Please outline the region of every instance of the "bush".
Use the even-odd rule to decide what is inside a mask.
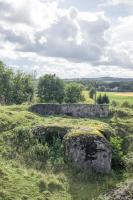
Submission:
[[[29,145],[32,145],[32,135],[30,129],[27,127],[22,127],[24,126],[16,128],[13,130],[13,133],[10,139],[11,143],[17,150],[18,151],[22,151],[27,149],[31,146]]]
[[[46,163],[49,157],[50,157],[49,153],[50,155],[50,150],[47,144],[47,142],[45,145],[41,144],[37,143],[39,144],[37,144],[32,147],[31,146],[30,152],[31,150],[31,158],[35,160],[36,161],[38,161]]]
[[[61,190],[63,190],[63,188],[62,184],[58,181],[53,179],[53,180],[50,181],[48,185],[49,192],[50,190],[52,192],[58,190],[56,191]]]
[[[110,138],[110,142],[112,147],[112,167],[116,169],[119,168],[123,168],[124,166],[124,162],[123,158],[124,154],[122,148],[123,140],[122,138],[118,136],[115,136]]]
[[[119,105],[118,102],[117,103],[114,99],[111,103],[112,106],[115,107]]]
[[[124,101],[121,106],[122,107],[131,108],[131,106],[128,101]]]
[[[133,152],[128,152],[123,158],[127,171],[129,172],[129,171],[133,173]]]
[[[48,186],[47,187],[47,182],[43,179],[42,178],[39,182],[38,187],[39,185],[39,191],[42,192],[46,190]]]

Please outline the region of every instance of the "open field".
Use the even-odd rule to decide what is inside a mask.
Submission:
[[[118,93],[120,92],[106,92],[106,94],[107,94],[110,100],[110,101],[114,101],[113,100],[119,103],[120,104],[121,104],[126,101],[133,105],[133,92],[129,93],[124,93],[126,92],[120,93],[122,92]],[[98,92],[99,95],[99,93],[104,94],[105,92]]]
[[[129,93],[125,92],[121,93],[123,92],[97,92],[97,96],[100,94],[104,95],[106,93],[108,96],[110,100],[110,102],[115,101],[119,103],[120,104],[121,104],[126,101],[130,103],[132,106],[133,104],[133,92],[127,92]],[[93,103],[95,102],[91,99],[89,97],[88,93],[89,93],[88,91],[84,91],[83,94],[85,97],[85,103]]]

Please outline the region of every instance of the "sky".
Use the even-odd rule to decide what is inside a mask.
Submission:
[[[0,60],[15,70],[21,70],[27,73],[31,73],[35,72],[38,78],[44,74],[54,73],[61,78],[80,78],[101,77],[105,76],[133,78],[133,0],[0,0]]]

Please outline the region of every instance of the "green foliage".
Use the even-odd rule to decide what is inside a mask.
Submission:
[[[54,192],[52,191],[56,191],[63,190],[63,186],[62,185],[59,181],[52,179],[49,183],[48,185],[49,191]]]
[[[107,95],[105,94],[102,96],[100,93],[99,96],[97,98],[97,104],[109,104],[109,99]]]
[[[15,74],[12,70],[7,68],[1,61],[0,63],[0,103],[5,104],[20,104],[27,101],[31,101],[33,97],[34,91],[32,80],[31,76],[24,74],[19,72]]]
[[[65,95],[64,88],[64,84],[63,80],[60,79],[54,75],[48,74],[42,77],[40,77],[38,85],[38,96],[41,102],[55,102],[62,103],[64,99],[64,93]]]
[[[89,91],[89,96],[92,100],[94,98],[95,90],[92,86]]]
[[[103,105],[104,104],[109,104],[109,98],[105,93],[102,100]]]
[[[65,102],[68,103],[77,103],[85,100],[84,99],[84,98],[82,94],[83,88],[84,87],[80,84],[74,83],[70,83],[66,85],[65,94]]]
[[[99,96],[97,98],[97,104],[103,104],[103,100],[101,94],[99,94]]]
[[[111,106],[114,107],[115,107],[119,105],[118,102],[117,103],[114,99],[111,103]]]
[[[131,106],[129,102],[128,101],[124,101],[121,106],[122,107],[131,108]]]
[[[12,96],[13,80],[13,73],[10,69],[6,68],[6,67],[1,61],[0,64],[0,103],[4,104],[4,103],[8,104],[12,102]]]
[[[117,168],[117,174],[115,170],[109,175],[103,176],[96,174],[89,175],[89,173],[79,171],[72,168],[65,162],[63,162],[64,155],[62,143],[58,136],[59,127],[62,128],[73,128],[74,135],[79,133],[78,129],[82,129],[83,134],[102,134],[104,129],[110,130],[110,127],[108,123],[115,129],[117,135],[123,129],[125,130],[125,134],[130,133],[132,136],[133,129],[132,110],[128,108],[119,108],[128,113],[127,117],[118,118],[117,123],[114,118],[102,119],[83,119],[79,118],[59,117],[52,116],[48,117],[43,117],[35,114],[28,111],[28,105],[14,105],[12,106],[0,106],[0,122],[1,126],[0,133],[0,200],[8,199],[15,200],[21,199],[36,200],[42,200],[47,199],[54,200],[77,199],[75,200],[88,199],[86,200],[98,199],[99,194],[115,186],[117,182],[119,182],[123,179],[119,175],[118,165],[112,168]],[[126,155],[122,156],[124,150],[125,155],[125,147],[123,147],[123,142],[119,145],[119,138],[117,138],[117,143],[115,139],[112,143],[115,148],[115,155],[120,155],[126,164],[127,173],[132,170],[132,155],[126,152]],[[53,135],[52,143],[49,143],[45,140],[36,137],[33,133],[33,128],[37,126],[53,127],[53,133],[50,137]],[[36,129],[36,134],[45,136],[46,132],[44,130]],[[126,146],[130,146],[130,151],[132,151],[132,146],[131,137],[128,138]],[[91,133],[88,133],[87,129],[89,129]],[[114,109],[118,111],[118,108]],[[86,126],[86,132],[84,129]],[[130,140],[131,146],[129,143]],[[119,152],[122,151],[122,154]],[[125,138],[123,138],[124,142]],[[114,158],[114,151],[113,156]]]
[[[13,92],[12,99],[13,97],[12,103],[20,104],[27,101],[31,102],[33,98],[34,92],[33,84],[32,79],[33,78],[29,75],[27,75],[23,73],[18,72],[18,73],[14,75],[13,80],[13,89],[12,94]]]
[[[38,187],[39,185],[39,191],[42,192],[46,190],[48,186],[47,185],[47,181],[46,181],[43,179],[42,178],[39,182]]]
[[[110,138],[110,142],[112,146],[112,167],[116,169],[118,168],[122,168],[124,167],[124,163],[123,158],[124,155],[122,147],[123,142],[123,138],[122,138],[118,136],[115,136]]]
[[[129,151],[123,158],[127,172],[129,172],[133,173],[133,152],[131,151]]]

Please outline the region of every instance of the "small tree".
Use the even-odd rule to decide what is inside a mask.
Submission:
[[[90,91],[89,92],[89,96],[92,100],[93,99],[95,94],[95,90],[94,87],[91,87]]]
[[[109,99],[107,95],[105,93],[104,96],[102,98],[102,103],[105,104],[109,104]]]
[[[97,104],[109,104],[109,99],[107,95],[105,93],[103,96],[100,94],[97,99]]]
[[[60,79],[54,75],[48,74],[47,75],[40,77],[38,85],[38,96],[42,102],[56,102],[61,103],[63,102],[65,93],[64,88],[64,84],[63,80]]]
[[[97,104],[103,104],[103,100],[101,94],[97,97]]]
[[[84,98],[82,94],[83,88],[84,87],[80,84],[76,83],[71,83],[67,84],[66,88],[65,92],[66,90],[66,94],[65,101],[67,103],[77,103],[84,100]]]

